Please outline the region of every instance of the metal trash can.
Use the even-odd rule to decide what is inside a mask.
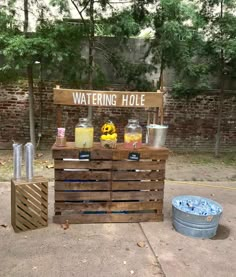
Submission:
[[[173,225],[177,232],[187,236],[201,238],[210,238],[216,235],[216,233],[221,215],[223,210],[222,206],[216,202],[210,199],[197,196],[184,195],[175,197],[172,201],[172,215]],[[203,205],[207,205],[207,208],[203,209]]]
[[[168,126],[163,125],[151,124],[149,125],[147,125],[147,132],[146,143],[151,146],[154,147],[163,147],[165,144],[167,132]]]

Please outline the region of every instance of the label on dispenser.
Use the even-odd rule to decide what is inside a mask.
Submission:
[[[79,159],[82,160],[90,160],[91,158],[91,152],[89,151],[80,151],[79,154]]]
[[[130,152],[128,156],[128,159],[134,161],[139,161],[140,159],[140,153],[136,152]]]

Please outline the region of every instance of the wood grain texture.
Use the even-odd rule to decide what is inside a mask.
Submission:
[[[165,169],[165,161],[158,161],[142,160],[138,162],[128,161],[125,160],[121,161],[113,161],[112,164],[112,169],[115,170],[154,170]]]
[[[133,213],[131,214],[86,214],[64,215],[57,215],[53,217],[53,221],[54,223],[63,224],[68,220],[69,225],[70,224],[87,223],[107,223],[111,222],[116,223],[125,223],[130,222],[128,223],[134,222],[132,223],[139,222],[144,222],[163,221],[163,215],[161,214],[159,215],[154,213],[150,213],[138,214]]]
[[[55,180],[79,180],[77,181],[82,180],[109,180],[111,177],[111,173],[106,171],[71,171],[55,170]]]
[[[163,93],[159,91],[157,92],[140,92],[118,91],[103,91],[87,90],[69,89],[53,88],[54,96],[54,104],[61,105],[70,105],[93,106],[97,106],[120,107],[133,107],[131,108],[137,107],[141,108],[154,107],[163,107]],[[78,96],[84,94],[86,101],[81,102],[75,100],[76,92]],[[110,98],[112,95],[112,102],[108,101],[103,98]],[[101,99],[99,102],[99,98]]]
[[[134,171],[114,171],[112,175],[112,179],[115,181],[116,180],[153,180],[164,180],[164,170],[159,170],[161,171],[142,171],[138,172]]]
[[[55,160],[54,164],[54,168],[57,169],[101,169],[111,169],[112,167],[112,162],[110,161],[69,161],[59,160]]]
[[[100,143],[94,143],[93,147],[87,150],[91,152],[91,160],[124,160],[128,159],[128,154],[133,151],[124,148],[124,144],[118,143],[116,149],[106,149],[101,147]],[[74,142],[67,142],[65,147],[59,147],[54,144],[52,148],[53,156],[54,159],[64,159],[62,158],[78,159],[79,153],[82,149],[76,148]],[[142,148],[134,151],[140,153],[142,159],[161,160],[165,160],[168,158],[169,150],[164,147],[157,148],[146,146],[148,145],[143,144]]]
[[[145,181],[147,182],[141,181],[143,182],[137,181],[113,181],[112,184],[112,190],[163,190],[164,188],[164,180],[160,181]]]
[[[127,191],[123,192],[117,191],[113,191],[112,194],[112,200],[145,200],[145,201],[157,199],[163,199],[163,191]]]
[[[58,211],[66,211],[64,210],[70,211],[68,210],[80,212],[89,211],[132,211],[153,210],[157,210],[161,211],[163,207],[163,202],[164,201],[160,200],[156,202],[152,201],[153,202],[111,202],[89,203],[72,203],[56,202],[55,205],[55,210]]]
[[[91,200],[102,201],[104,200],[109,201],[110,199],[110,192],[105,191],[99,192],[92,192],[94,191],[88,192],[64,192],[56,191],[55,194],[55,201],[72,201]]]
[[[89,191],[98,190],[110,190],[110,182],[105,181],[87,182],[71,182],[55,181],[55,189],[56,191],[71,190],[91,190]]]

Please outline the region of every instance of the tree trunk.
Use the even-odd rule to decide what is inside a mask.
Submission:
[[[222,118],[223,107],[224,95],[224,89],[225,88],[221,87],[219,96],[218,107],[217,127],[216,137],[215,150],[215,157],[219,157],[220,147],[221,132]],[[224,83],[224,75],[223,78],[222,82]]]
[[[224,95],[225,77],[224,72],[225,64],[224,53],[224,49],[221,48],[220,55],[220,67],[221,65],[220,72],[220,88],[218,104],[218,108],[217,127],[216,137],[215,148],[215,157],[219,157],[220,148],[221,132],[222,119]],[[220,7],[220,17],[222,20],[223,16],[224,0],[221,0]],[[221,37],[223,37],[223,33],[221,29]]]
[[[36,145],[35,136],[35,132],[34,115],[34,101],[33,84],[33,67],[32,65],[28,65],[27,68],[28,83],[29,93],[29,113],[30,131],[30,138],[31,142],[34,146],[35,147]]]
[[[164,64],[163,57],[161,57],[160,72],[159,79],[159,83],[158,90],[159,88],[162,92],[163,90],[163,78],[164,68]]]
[[[89,89],[92,90],[93,88],[93,73],[94,55],[94,36],[95,32],[94,19],[94,0],[90,0],[90,6],[89,10],[90,18],[90,25],[89,44],[89,64],[88,81]],[[91,119],[93,114],[92,106],[89,106],[88,109],[88,118]]]
[[[35,138],[35,134],[34,115],[34,100],[33,81],[33,66],[30,64],[28,64],[27,67],[27,77],[28,81],[29,99],[29,113],[30,131],[30,140],[33,145],[36,146]],[[29,13],[28,8],[28,4],[29,6],[28,0],[24,0],[24,31],[25,37],[28,37],[28,23],[29,25],[28,16]]]
[[[28,0],[24,0],[24,27],[23,25],[25,35],[27,34],[28,30]]]

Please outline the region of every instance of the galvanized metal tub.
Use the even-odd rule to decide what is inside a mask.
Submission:
[[[210,238],[215,236],[223,209],[220,204],[210,199],[197,196],[182,195],[184,196],[179,196],[175,197],[172,201],[172,215],[173,225],[177,232],[187,236],[199,238]],[[207,203],[213,204],[218,207],[220,212],[214,215],[199,215],[191,214],[187,212],[183,211],[178,207],[176,207],[176,201],[182,201],[187,199],[194,200],[204,200],[209,202]]]
[[[151,146],[154,147],[162,147],[165,145],[166,139],[167,134],[168,126],[163,125],[151,124],[149,125],[147,125],[147,132],[146,143]]]

